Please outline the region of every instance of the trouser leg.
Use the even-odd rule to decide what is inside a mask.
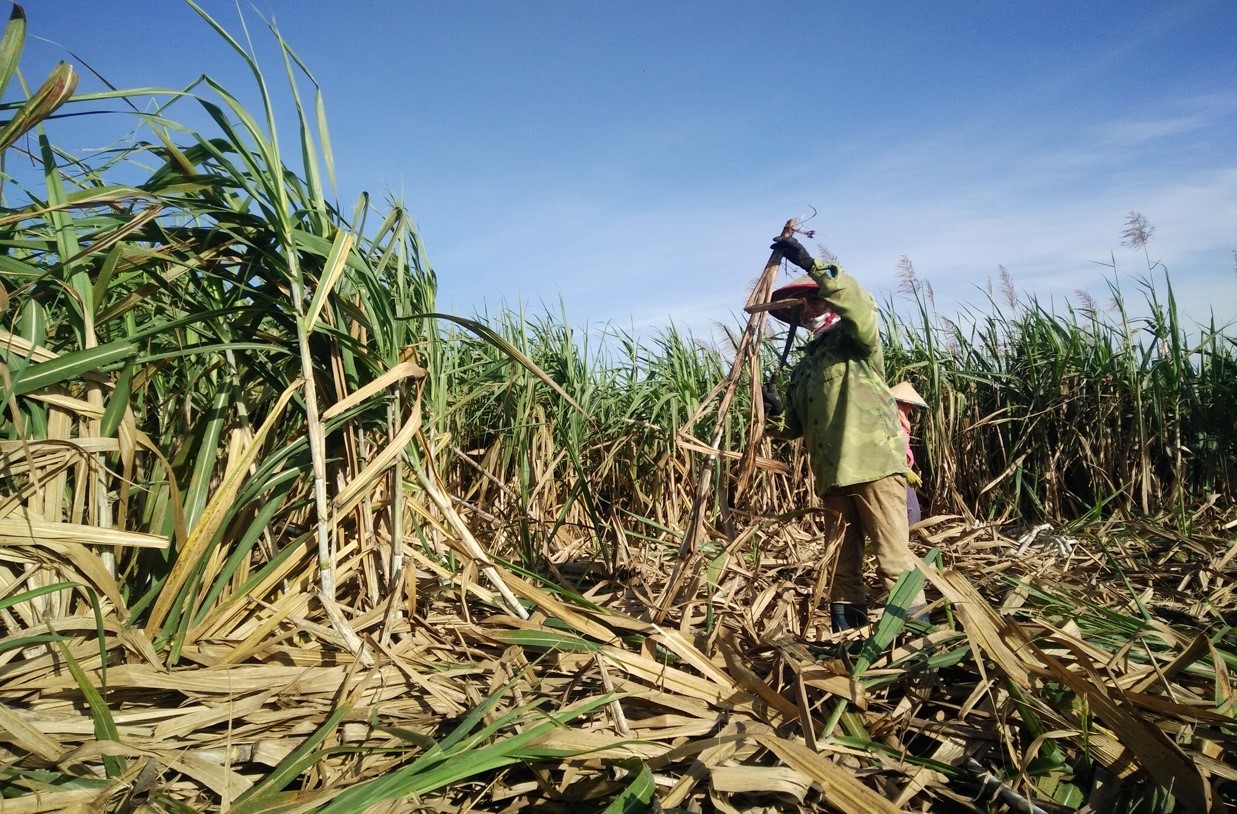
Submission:
[[[887,591],[891,590],[904,571],[916,569],[918,561],[909,548],[909,535],[906,509],[907,485],[904,475],[892,475],[878,480],[849,487],[848,491],[853,497],[854,510],[866,534],[872,541],[877,561],[878,574]],[[908,606],[914,608],[926,604],[925,595],[921,590]]]
[[[912,526],[919,522],[922,518],[922,511],[916,488],[908,483],[906,490],[906,498],[908,525]]]
[[[831,584],[830,595],[831,602],[864,605],[866,601],[865,588],[863,580],[864,542],[864,531],[853,499],[848,493],[832,493],[822,498],[823,508],[836,513],[842,526],[842,538]]]

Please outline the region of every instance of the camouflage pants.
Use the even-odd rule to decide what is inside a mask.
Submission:
[[[877,562],[877,571],[886,591],[890,591],[902,573],[915,568],[917,560],[908,545],[907,484],[904,475],[891,475],[879,480],[835,488],[822,497],[823,507],[840,515],[840,531],[842,540],[832,581],[830,596],[831,601],[863,605],[867,603],[863,577],[865,537],[871,540]],[[922,590],[912,602],[911,606],[922,605],[926,601]]]

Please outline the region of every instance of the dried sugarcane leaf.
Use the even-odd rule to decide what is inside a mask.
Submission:
[[[20,749],[31,753],[50,763],[56,763],[65,750],[63,745],[49,737],[38,727],[27,722],[12,711],[5,704],[0,704],[0,742],[10,743]]]
[[[405,449],[422,424],[421,416],[418,402],[411,415],[398,432],[391,438],[389,443],[342,489],[338,491],[332,502],[333,511],[341,515],[352,511],[386,475],[393,462],[404,454]]]
[[[72,789],[46,791],[4,799],[4,814],[58,814],[76,809],[82,806],[91,806],[100,796],[100,790],[89,788],[70,788]]]
[[[299,386],[295,383],[281,394],[240,460],[236,461],[229,476],[214,493],[178,555],[171,572],[161,589],[146,622],[147,632],[159,631],[165,617],[171,609],[172,604],[181,601],[180,590],[197,564],[198,558],[214,536],[240,488],[242,479],[248,474],[249,466],[256,458],[262,447],[268,434],[273,430],[283,409],[297,392]]]
[[[807,775],[795,769],[783,767],[739,766],[717,766],[710,771],[709,779],[714,791],[733,794],[770,793],[784,795],[798,803],[802,803],[811,787],[812,781]]]
[[[63,757],[62,763],[84,762],[96,757],[115,757],[144,758],[185,774],[225,800],[230,802],[251,788],[253,783],[241,775],[208,758],[180,748],[164,749],[148,747],[139,747],[115,741],[94,741],[84,744]]]
[[[332,405],[322,413],[322,420],[327,421],[344,414],[381,392],[406,379],[421,379],[427,375],[426,369],[411,361],[404,361],[391,368],[361,388]]]
[[[601,759],[622,760],[632,758],[651,760],[664,756],[670,749],[670,745],[645,738],[617,739],[611,733],[593,732],[563,727],[555,729],[538,738],[534,743],[539,748]]]
[[[767,726],[736,721],[728,724],[711,742],[693,747],[690,752],[698,756],[669,791],[664,794],[660,802],[663,807],[672,808],[680,805],[697,784],[705,780],[712,770],[735,757],[741,748],[754,744],[758,736],[769,731]]]
[[[782,719],[791,720],[799,720],[800,710],[797,704],[778,693],[744,664],[732,647],[723,645],[721,649],[726,659],[728,668],[737,686],[753,694],[779,714],[770,717],[776,723],[780,723]],[[802,725],[806,727],[810,726],[815,730],[817,726],[811,721],[801,721]]]
[[[1165,788],[1170,789],[1190,810],[1211,811],[1211,790],[1187,755],[1158,729],[1128,709],[1119,706],[1113,697],[1121,698],[1123,694],[1115,688],[1097,686],[1088,679],[1070,670],[1058,660],[1032,645],[1041,660],[1061,682],[1085,699],[1095,714],[1103,720],[1118,736],[1123,744],[1136,755],[1142,767]]]
[[[937,574],[931,569],[920,570],[956,609],[962,620],[964,630],[976,649],[991,658],[1011,680],[1024,689],[1029,689],[1031,672],[1025,662],[1016,651],[1026,646],[1025,639],[996,615],[990,605],[964,576],[954,570]]]
[[[900,810],[887,799],[858,780],[853,774],[819,754],[798,743],[780,738],[772,734],[757,735],[757,740],[772,752],[787,765],[810,778],[821,786],[825,804],[845,814],[860,812],[867,814],[899,814]]]
[[[619,668],[631,676],[665,693],[677,694],[703,701],[714,707],[727,708],[749,709],[752,703],[752,696],[735,681],[729,679],[723,684],[710,681],[671,667],[661,662],[615,647],[605,647],[602,651],[610,664]],[[618,689],[623,690],[626,686],[620,683]]]
[[[831,695],[844,699],[861,710],[866,710],[868,706],[868,695],[864,686],[848,675],[840,675],[818,664],[801,662],[797,660],[790,660],[791,665],[806,684],[822,690]]]
[[[48,521],[34,517],[22,507],[0,520],[0,543],[11,546],[28,545],[47,546],[61,551],[66,546],[77,545],[131,547],[162,550],[168,548],[168,540],[164,537],[148,534],[74,523]]]

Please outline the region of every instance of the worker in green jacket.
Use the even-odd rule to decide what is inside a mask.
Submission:
[[[773,298],[799,298],[798,303],[769,313],[793,325],[802,325],[815,334],[790,376],[784,408],[775,390],[765,388],[766,409],[772,418],[769,434],[786,440],[802,437],[823,507],[838,513],[844,526],[843,539],[831,588],[831,619],[834,630],[844,630],[868,623],[866,591],[863,580],[865,536],[873,542],[879,577],[889,591],[903,572],[917,567],[908,543],[906,441],[901,431],[895,400],[886,383],[876,304],[872,296],[836,264],[815,260],[794,237],[778,237],[773,245],[787,260],[808,272],[808,276],[774,291]],[[922,591],[911,604],[912,615],[926,603]]]

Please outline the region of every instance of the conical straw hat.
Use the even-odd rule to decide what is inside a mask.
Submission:
[[[903,381],[891,388],[890,391],[897,401],[923,408],[928,406],[926,402],[920,395],[911,383],[907,381]]]

